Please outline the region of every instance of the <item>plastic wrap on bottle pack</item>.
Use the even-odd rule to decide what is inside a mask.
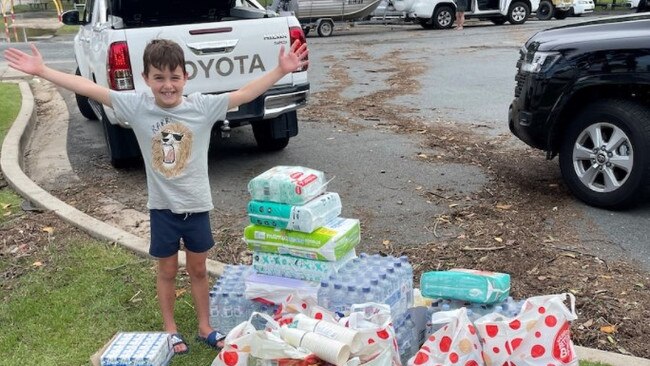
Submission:
[[[248,184],[248,190],[253,200],[262,201],[268,201],[296,205],[301,205],[321,194],[325,191],[326,184],[324,172],[300,166],[277,166],[270,169],[250,180]]]
[[[420,282],[420,288],[423,296],[433,298],[453,299],[481,303],[490,304],[505,301],[509,295],[510,283],[510,274],[466,269],[453,269],[448,271],[432,271],[423,273]]]
[[[329,192],[316,197],[302,205],[293,205],[267,201],[259,201],[253,200],[248,203],[248,215],[251,223],[253,224],[309,233],[324,225],[341,214],[342,207],[340,198],[337,193]]]
[[[157,332],[123,332],[117,334],[105,351],[101,354],[100,361],[101,366],[118,366],[127,365],[150,366],[167,366],[173,355],[173,351],[169,333]]]
[[[273,253],[257,252],[253,252],[253,267],[258,273],[270,275],[309,281],[320,281],[327,278],[336,271],[348,261],[356,257],[356,251],[352,249],[340,259],[336,261],[324,261],[301,258]]]
[[[279,229],[257,225],[250,225],[244,229],[244,239],[249,249],[255,251],[282,254],[303,258],[327,261],[337,261],[357,246],[360,241],[360,220],[337,217],[311,233],[305,233],[296,231]]]

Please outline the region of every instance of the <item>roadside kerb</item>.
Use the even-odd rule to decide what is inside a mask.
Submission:
[[[33,94],[27,82],[23,81],[16,81],[19,85],[22,97],[21,108],[17,117],[7,134],[3,143],[0,156],[0,167],[8,183],[15,190],[23,197],[41,208],[53,211],[58,216],[65,221],[87,232],[92,236],[99,239],[117,243],[143,256],[148,257],[148,241],[90,216],[69,205],[48,193],[33,182],[22,170],[23,162],[23,149],[33,131],[36,120]],[[576,346],[576,352],[580,360],[586,360],[603,363],[613,366],[650,366],[650,359],[636,357],[584,347]],[[207,262],[208,272],[220,277],[226,264],[208,258]],[[182,250],[179,254],[179,264],[185,267],[185,256]],[[0,63],[0,79],[7,76]]]

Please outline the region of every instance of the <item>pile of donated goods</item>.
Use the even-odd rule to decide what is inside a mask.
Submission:
[[[570,334],[570,322],[576,319],[573,294],[564,294],[540,296],[518,301],[509,296],[510,278],[508,274],[467,269],[423,272],[420,278],[420,289],[413,288],[413,270],[407,258],[355,253],[361,238],[359,220],[340,217],[342,206],[339,194],[326,191],[327,182],[323,171],[297,166],[277,166],[251,179],[247,187],[251,196],[247,209],[251,224],[244,229],[244,240],[253,254],[252,265],[228,265],[210,290],[210,322],[214,328],[227,335],[224,348],[216,355],[211,366],[335,366],[462,365],[467,366],[578,365]],[[101,357],[101,366],[129,365],[148,366],[167,365],[174,353],[163,333],[120,333]]]

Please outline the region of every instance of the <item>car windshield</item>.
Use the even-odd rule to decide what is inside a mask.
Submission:
[[[190,2],[186,0],[113,0],[111,10],[112,15],[121,18],[125,27],[138,27],[183,24],[197,23],[218,21],[230,15],[230,11],[235,5],[235,0],[194,0]]]

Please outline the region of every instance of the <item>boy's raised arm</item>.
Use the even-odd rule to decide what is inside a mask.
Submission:
[[[301,45],[300,41],[295,41],[291,46],[290,50],[285,54],[283,45],[280,49],[278,66],[269,72],[258,78],[248,83],[238,90],[230,93],[228,108],[234,108],[251,101],[266,91],[287,74],[307,65],[310,62],[306,59],[308,55],[308,51],[306,43]]]
[[[30,43],[32,55],[26,53],[14,48],[7,49],[4,53],[4,57],[8,62],[10,67],[22,72],[36,76],[38,76],[64,88],[97,101],[107,106],[112,107],[109,93],[109,89],[98,85],[88,79],[82,77],[61,72],[50,68],[45,65],[41,55],[36,46]]]

